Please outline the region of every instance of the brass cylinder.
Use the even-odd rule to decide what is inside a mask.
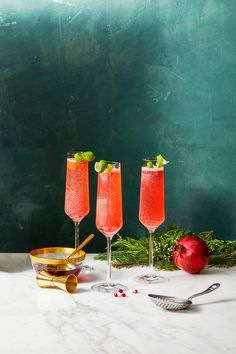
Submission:
[[[75,275],[74,274],[70,274],[65,276],[54,276],[47,272],[43,270],[38,273],[38,274],[36,278],[37,283],[39,287],[46,288],[55,287],[59,288],[64,291],[71,293],[75,292],[77,287],[77,279]]]

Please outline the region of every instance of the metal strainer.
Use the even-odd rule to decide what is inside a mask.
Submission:
[[[182,310],[186,308],[193,303],[192,302],[191,300],[195,297],[203,295],[211,292],[219,288],[221,284],[217,283],[214,283],[208,288],[202,292],[194,294],[187,299],[185,299],[174,297],[162,295],[152,294],[148,294],[148,295],[155,304],[165,309],[166,310],[175,311]]]

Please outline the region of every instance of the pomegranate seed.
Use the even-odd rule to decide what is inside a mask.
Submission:
[[[140,292],[136,289],[132,292],[135,294],[139,293]]]
[[[126,294],[124,293],[121,294],[122,297],[126,297]]]
[[[118,289],[119,294],[120,293],[123,293],[123,289]]]
[[[114,293],[114,297],[118,297],[119,296],[118,293]]]

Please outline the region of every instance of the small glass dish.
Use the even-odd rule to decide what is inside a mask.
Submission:
[[[52,275],[59,276],[63,276],[73,274],[78,278],[79,275],[83,267],[83,262],[86,256],[86,252],[81,250],[73,257],[69,259],[65,259],[73,252],[74,248],[60,247],[51,247],[47,248],[43,248],[31,250],[29,254],[32,266],[37,275],[40,271],[44,270]]]

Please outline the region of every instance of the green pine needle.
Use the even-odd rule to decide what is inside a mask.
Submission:
[[[137,239],[129,237],[122,237],[118,234],[118,240],[112,244],[112,265],[115,267],[124,267],[136,265],[148,265],[148,250],[149,242],[148,237]],[[173,261],[172,253],[175,246],[179,239],[186,235],[191,234],[190,230],[179,228],[173,225],[166,232],[156,231],[154,235],[153,246],[153,258],[154,266],[159,269],[170,270],[177,269]],[[214,239],[214,231],[203,231],[198,236],[206,242],[210,250],[210,266],[227,267],[231,267],[236,265],[236,240],[224,240]],[[107,259],[106,253],[101,253],[94,259],[103,260]]]

